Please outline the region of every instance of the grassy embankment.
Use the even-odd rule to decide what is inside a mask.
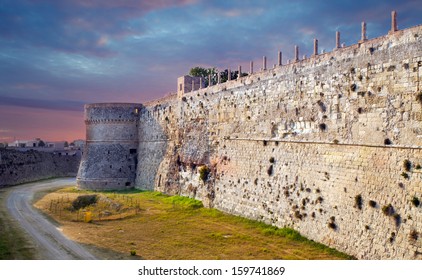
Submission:
[[[281,229],[258,222],[226,214],[214,209],[203,208],[200,201],[178,196],[168,196],[155,192],[132,191],[115,193],[97,193],[77,190],[76,188],[65,188],[45,195],[35,205],[58,222],[66,235],[79,242],[100,248],[105,248],[124,254],[134,254],[145,259],[350,259],[351,257],[318,243],[306,239],[291,229]],[[76,210],[72,204],[78,196],[96,194],[96,202],[84,208]]]

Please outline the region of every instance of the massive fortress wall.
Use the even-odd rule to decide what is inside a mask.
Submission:
[[[78,170],[79,164],[81,159],[79,155],[63,155],[32,150],[27,151],[26,152],[8,149],[0,149],[0,188],[7,186],[15,185],[54,177],[75,176]]]
[[[232,81],[146,104],[140,109],[138,159],[135,184],[137,188],[151,189],[194,197],[203,201],[205,205],[279,226],[289,226],[298,230],[307,237],[334,247],[363,259],[407,259],[422,258],[422,211],[414,198],[422,200],[422,172],[418,165],[422,165],[422,110],[420,81],[422,77],[422,25],[413,28],[392,32],[386,36],[370,40],[363,40],[357,44],[263,71]],[[206,170],[203,166],[208,166],[211,174],[200,179],[201,170]]]

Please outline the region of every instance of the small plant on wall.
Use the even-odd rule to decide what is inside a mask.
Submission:
[[[386,205],[382,207],[382,211],[384,214],[384,215],[388,216],[392,216],[394,213],[395,212],[393,206],[391,204],[387,204],[389,205]]]
[[[204,165],[199,168],[199,175],[201,180],[205,183],[209,178],[210,170],[208,166]]]

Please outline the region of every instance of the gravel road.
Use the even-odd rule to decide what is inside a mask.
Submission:
[[[86,260],[97,258],[89,252],[82,246],[65,237],[59,229],[36,209],[32,205],[35,192],[71,185],[75,185],[75,179],[71,178],[65,178],[26,184],[18,186],[12,187],[7,194],[6,203],[7,210],[11,216],[32,238],[41,259],[52,260],[58,260],[81,259]]]

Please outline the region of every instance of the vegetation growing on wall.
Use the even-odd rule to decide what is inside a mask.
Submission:
[[[199,168],[199,174],[200,180],[204,182],[204,183],[208,181],[210,173],[210,170],[208,166],[204,165]]]

